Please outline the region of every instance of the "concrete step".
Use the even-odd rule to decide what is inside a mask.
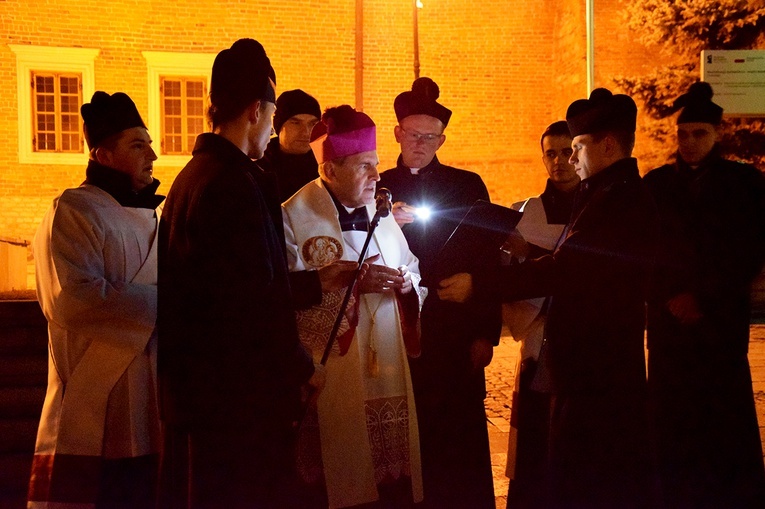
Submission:
[[[0,387],[46,386],[47,382],[47,356],[37,354],[35,355],[18,355],[14,356],[6,355],[2,356],[0,363]]]
[[[43,387],[0,387],[0,419],[33,418],[39,419],[47,388]]]
[[[39,420],[39,416],[35,418],[0,419],[0,455],[12,454],[17,453],[33,454]]]
[[[26,497],[31,469],[32,454],[16,454],[0,455],[0,509],[23,509],[26,504]]]
[[[29,326],[10,324],[0,321],[0,356],[10,355],[31,354],[43,356],[47,356],[48,339],[47,336],[47,325],[35,325]],[[4,307],[0,302],[0,308]]]
[[[12,300],[10,301],[0,301],[0,356],[8,355],[35,354],[47,355],[47,323],[37,301],[31,300]]]
[[[4,300],[0,302],[0,323],[3,324],[21,326],[35,326],[40,325],[45,326],[46,322],[41,310],[39,303],[35,300]]]

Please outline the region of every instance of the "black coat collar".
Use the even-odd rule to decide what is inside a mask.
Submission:
[[[87,165],[85,183],[96,186],[108,193],[121,205],[125,207],[156,209],[166,197],[155,193],[161,182],[156,179],[149,185],[137,192],[133,191],[130,176],[124,173],[91,160]]]

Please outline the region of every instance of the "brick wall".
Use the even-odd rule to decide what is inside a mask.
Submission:
[[[256,2],[197,0],[4,0],[0,5],[0,98],[0,236],[30,240],[50,200],[63,189],[82,181],[84,164],[71,166],[18,164],[18,139],[15,56],[7,44],[99,48],[94,68],[96,89],[128,92],[146,119],[148,107],[146,64],[141,51],[163,51],[215,53],[241,37],[254,37],[264,44],[277,71],[279,91],[300,87],[316,96],[323,107],[356,102],[356,4],[362,5],[363,77],[363,107],[377,122],[381,170],[392,166],[399,152],[391,131],[396,122],[392,104],[396,94],[409,88],[414,77],[412,0],[260,0]],[[568,103],[585,95],[585,27],[583,0],[425,0],[419,12],[420,75],[432,77],[441,87],[441,101],[454,111],[439,157],[447,164],[471,169],[483,175],[494,200],[506,205],[540,191],[545,180],[537,138],[546,125],[564,116]],[[653,57],[621,30],[620,0],[596,0],[596,85],[611,86],[610,76],[645,65]],[[180,168],[163,165],[160,158],[155,171],[165,193]]]
[[[544,170],[540,167],[537,146],[538,137],[551,115],[552,90],[546,84],[551,72],[552,27],[548,23],[550,1],[513,2],[490,0],[478,3],[459,0],[426,1],[420,17],[422,74],[434,77],[441,85],[443,100],[454,112],[447,132],[447,140],[439,153],[440,160],[452,165],[474,170],[482,175],[494,200],[504,204],[509,204],[540,190],[544,181]]]
[[[646,48],[632,41],[637,37],[634,33],[626,29],[626,18],[622,12],[626,0],[615,0],[609,1],[595,0],[595,87],[601,86],[620,92],[613,81],[615,76],[635,76],[651,72],[660,67],[671,63],[674,58],[671,54],[660,51],[660,47]],[[637,158],[640,171],[645,173],[666,162],[664,151],[654,150],[657,146],[639,129],[645,120],[642,111],[642,105],[638,100],[638,130],[636,134],[636,143],[633,155]]]
[[[586,96],[587,92],[586,67],[586,33],[585,6],[582,0],[564,0],[559,2],[553,12],[552,26],[553,32],[556,36],[553,45],[554,62],[553,67],[553,73],[550,77],[551,86],[555,92],[554,97],[552,121],[565,119],[565,115],[568,105],[575,100]]]
[[[354,0],[286,2],[267,0],[257,2],[180,0],[163,2],[151,0],[7,0],[0,3],[0,77],[4,86],[0,88],[0,232],[4,237],[31,240],[42,216],[53,198],[64,188],[77,185],[83,180],[85,157],[82,165],[32,165],[18,163],[18,140],[16,82],[16,58],[7,44],[96,48],[100,50],[95,62],[95,88],[109,92],[126,91],[133,99],[146,120],[148,105],[146,63],[141,51],[159,51],[216,53],[241,37],[253,37],[264,44],[277,71],[279,89],[304,88],[317,96],[323,105],[354,101]],[[159,160],[154,174],[163,182],[161,189],[166,192],[180,168],[164,166]]]

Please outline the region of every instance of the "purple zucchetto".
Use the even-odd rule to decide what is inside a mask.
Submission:
[[[695,122],[708,123],[714,125],[718,125],[721,123],[724,109],[712,101],[714,93],[712,88],[709,83],[699,81],[691,85],[686,93],[678,97],[673,104],[673,110],[676,111],[682,108],[681,112],[677,119],[677,124],[681,124]]]
[[[427,77],[422,77],[417,79],[413,82],[411,91],[407,91],[400,94],[394,99],[394,108],[398,122],[400,122],[405,118],[412,115],[422,114],[437,118],[446,128],[452,114],[452,111],[437,102],[440,94],[440,90],[437,84],[431,79]]]
[[[118,92],[111,95],[102,91],[96,91],[93,96],[90,103],[83,104],[80,109],[84,124],[84,136],[90,149],[97,147],[108,138],[125,130],[135,127],[146,127],[132,99],[126,93]]]
[[[337,107],[329,108],[323,114],[320,122],[315,125],[311,133],[310,146],[319,164],[343,157],[369,151],[376,150],[376,125],[369,116],[362,112],[357,111],[349,105],[342,105]]]
[[[572,137],[587,134],[593,134],[603,132],[623,131],[635,133],[636,127],[637,108],[633,99],[627,95],[621,94],[614,94],[606,88],[597,88],[591,92],[589,99],[581,99],[573,102],[568,108],[566,115],[566,120]]]

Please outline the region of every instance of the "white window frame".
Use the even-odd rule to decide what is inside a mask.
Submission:
[[[156,140],[161,139],[162,135],[160,77],[205,77],[208,92],[210,85],[211,70],[216,54],[166,52],[144,51],[142,53],[147,62],[148,94],[148,120],[147,125],[152,138]],[[190,159],[191,155],[167,155],[161,153],[161,149],[157,149],[157,165],[173,167],[183,167]]]
[[[8,44],[10,48],[16,56],[17,70],[17,90],[18,106],[19,164],[50,164],[71,165],[82,164],[86,161],[88,150],[83,138],[83,151],[74,153],[35,152],[33,147],[32,110],[32,93],[30,84],[33,71],[44,72],[76,73],[81,75],[82,95],[84,103],[95,93],[95,80],[94,75],[95,59],[100,50],[87,48],[53,47]]]

